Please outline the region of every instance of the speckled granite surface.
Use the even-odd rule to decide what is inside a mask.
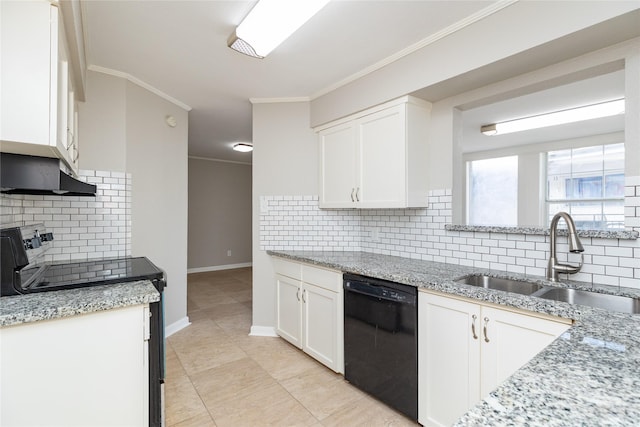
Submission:
[[[272,252],[268,254],[347,272],[361,274],[503,305],[574,319],[574,325],[564,334],[508,379],[457,422],[456,426],[627,426],[640,424],[640,315],[630,315],[532,297],[474,287],[455,283],[454,279],[470,274],[486,274],[523,280],[522,275],[359,252]],[[552,284],[553,286],[570,287],[628,296],[640,296],[640,291],[635,289],[621,289],[570,281]],[[525,277],[546,286],[550,284],[541,277]]]
[[[147,280],[142,281],[57,291],[5,297],[0,298],[0,326],[4,327],[43,320],[48,320],[135,305],[156,302],[160,300],[160,295],[151,282]]]
[[[444,229],[450,231],[475,232],[486,232],[512,234],[547,235],[551,234],[549,228],[529,227],[514,227],[492,226],[459,225],[451,224],[447,224]],[[578,230],[579,237],[594,238],[615,239],[634,240],[639,237],[639,232],[630,230]],[[560,236],[566,236],[568,233],[566,229],[559,229],[557,234]]]

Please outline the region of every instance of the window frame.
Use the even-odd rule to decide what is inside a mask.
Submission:
[[[624,219],[624,200],[625,198],[624,191],[619,197],[604,197],[605,192],[604,189],[606,185],[605,176],[606,178],[604,166],[600,171],[601,184],[602,192],[601,190],[602,197],[597,197],[550,199],[549,194],[549,189],[548,158],[549,152],[556,151],[564,151],[589,147],[604,147],[610,145],[622,145],[623,149],[625,148],[624,141],[607,143],[564,148],[556,150],[548,150],[544,152],[542,157],[544,172],[540,178],[545,189],[544,194],[544,199],[540,201],[544,204],[544,217],[545,221],[544,226],[548,227],[551,220],[550,205],[555,204],[565,204],[569,205],[590,202],[598,202],[603,209],[606,202],[622,202],[623,208],[622,215]],[[625,171],[624,167],[620,169],[615,169],[616,172],[609,175],[622,175],[622,181],[624,182]],[[573,170],[569,175],[572,180],[579,179],[582,177],[574,177]],[[588,229],[608,230],[612,230],[612,228],[590,228]],[[624,221],[623,219],[622,226],[614,229],[624,229]],[[621,169],[622,174],[618,173]],[[568,212],[573,216],[572,212]],[[573,219],[577,222],[576,218]],[[626,155],[626,151],[623,153]]]
[[[606,134],[594,135],[578,138],[537,143],[517,145],[489,150],[461,153],[462,185],[462,196],[459,200],[461,204],[464,224],[469,226],[469,190],[468,161],[517,155],[519,159],[518,210],[518,223],[510,226],[517,227],[549,227],[549,221],[547,217],[546,190],[546,152],[602,145],[609,145],[621,143],[625,144],[624,131],[619,131]],[[529,176],[525,179],[521,179],[520,171],[526,170],[527,165]]]

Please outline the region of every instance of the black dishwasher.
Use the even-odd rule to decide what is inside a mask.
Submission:
[[[373,278],[350,274],[344,274],[344,344],[345,378],[352,384],[414,420],[417,419],[417,288],[410,286]]]

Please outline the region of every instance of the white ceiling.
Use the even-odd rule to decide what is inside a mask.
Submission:
[[[247,57],[227,48],[227,38],[253,5],[254,1],[219,1],[86,0],[82,4],[88,64],[129,74],[193,108],[189,114],[189,155],[233,161],[251,162],[251,154],[235,153],[229,147],[235,142],[252,140],[251,98],[313,97],[366,68],[489,6],[495,2],[476,0],[468,1],[392,0],[378,1],[334,0],[266,58],[262,60]]]

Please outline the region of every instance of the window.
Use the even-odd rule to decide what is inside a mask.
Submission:
[[[557,212],[564,211],[570,213],[579,229],[624,229],[624,143],[612,144],[553,151],[547,152],[547,223]]]
[[[468,192],[468,225],[494,225],[511,226],[517,223],[518,206],[518,156],[505,157],[476,160],[467,162]]]

